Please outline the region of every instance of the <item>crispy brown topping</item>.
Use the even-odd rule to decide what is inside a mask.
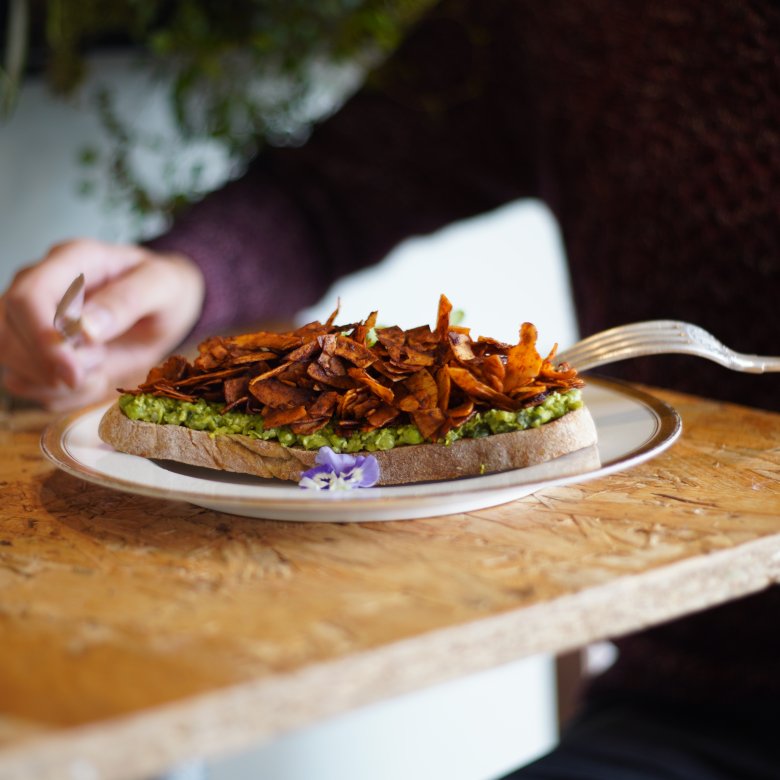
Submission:
[[[555,347],[544,360],[536,351],[537,329],[527,322],[521,326],[518,344],[510,345],[483,336],[472,340],[469,329],[450,325],[451,303],[441,295],[434,331],[427,325],[405,330],[396,326],[376,329],[376,343],[369,347],[369,334],[376,326],[377,312],[372,312],[364,322],[339,326],[334,324],[338,308],[325,323],[313,322],[287,333],[262,332],[206,339],[199,347],[199,355],[192,364],[176,355],[151,370],[145,382],[132,391],[190,401],[204,398],[223,404],[223,409],[263,414],[267,427],[287,425],[297,434],[313,433],[332,421],[337,431],[373,430],[387,425],[414,422],[426,439],[435,440],[466,421],[477,411],[493,408],[511,411],[539,403],[553,390],[565,391],[584,384],[575,369],[566,364],[555,365]]]

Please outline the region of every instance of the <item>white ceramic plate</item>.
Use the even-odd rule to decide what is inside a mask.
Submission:
[[[667,404],[631,386],[591,377],[583,395],[598,428],[599,445],[537,466],[496,474],[438,482],[337,492],[303,490],[294,483],[204,469],[118,453],[98,439],[98,423],[106,407],[90,408],[56,421],[44,431],[41,442],[43,453],[57,466],[71,475],[99,485],[140,495],[187,502],[210,509],[250,517],[294,521],[356,522],[420,518],[477,510],[515,500],[546,487],[584,481],[632,467],[662,452],[676,440],[682,430],[679,415]]]

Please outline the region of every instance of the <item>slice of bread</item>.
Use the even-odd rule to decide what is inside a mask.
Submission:
[[[393,485],[458,478],[503,471],[535,465],[595,444],[597,438],[596,427],[587,408],[582,407],[540,427],[474,439],[461,439],[449,445],[431,443],[396,447],[390,450],[370,453],[376,457],[380,468],[379,485]],[[170,460],[191,465],[298,482],[301,472],[314,466],[316,451],[284,446],[275,441],[264,441],[236,434],[215,435],[181,426],[130,420],[115,403],[105,414],[98,427],[101,439],[119,451],[153,459]]]

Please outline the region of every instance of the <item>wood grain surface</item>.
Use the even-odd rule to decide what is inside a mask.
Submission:
[[[669,451],[640,467],[586,484],[557,488],[493,509],[433,519],[367,524],[288,523],[233,517],[184,504],[137,497],[92,486],[56,470],[39,453],[39,437],[47,416],[31,409],[0,412],[0,778],[144,777],[180,759],[256,745],[283,732],[364,704],[541,652],[559,653],[764,588],[780,578],[780,415],[658,391],[682,413],[684,433]]]

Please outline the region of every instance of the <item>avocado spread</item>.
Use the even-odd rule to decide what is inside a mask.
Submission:
[[[220,404],[204,401],[188,402],[144,394],[123,394],[119,400],[119,405],[127,418],[161,424],[182,425],[194,430],[206,431],[213,435],[238,434],[264,440],[278,440],[283,446],[294,446],[312,450],[327,446],[340,453],[385,450],[400,446],[423,443],[423,436],[414,424],[390,426],[368,432],[353,432],[346,436],[338,434],[330,423],[314,434],[296,435],[286,426],[265,429],[262,416],[232,411],[220,414]],[[480,438],[495,434],[538,427],[582,406],[581,390],[573,389],[564,393],[552,392],[540,404],[512,412],[494,409],[478,412],[462,425],[448,433],[440,442],[448,445],[461,438]]]

